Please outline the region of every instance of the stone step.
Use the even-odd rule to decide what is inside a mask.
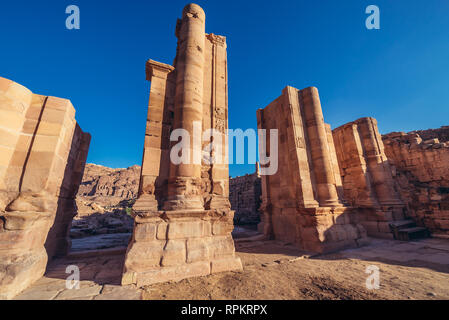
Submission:
[[[395,239],[399,240],[399,230],[409,228],[416,227],[416,225],[414,221],[410,219],[405,219],[403,220],[393,221],[389,223],[389,226],[392,233]]]
[[[416,224],[413,220],[409,219],[403,219],[405,220],[400,220],[391,222],[389,223],[390,227],[390,228],[399,230],[400,229],[408,228],[417,226],[416,225]]]
[[[408,241],[416,239],[425,238],[429,237],[430,235],[429,231],[426,228],[422,227],[412,227],[410,228],[406,228],[398,230],[398,235],[397,239],[400,240],[404,241]]]

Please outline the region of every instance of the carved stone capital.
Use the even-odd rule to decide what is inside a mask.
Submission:
[[[146,66],[146,80],[151,81],[152,76],[156,76],[166,78],[168,74],[168,73],[172,72],[175,68],[173,66],[152,60],[151,59],[147,61]]]
[[[207,36],[205,37],[215,45],[220,45],[218,46],[226,47],[226,37],[213,34],[213,33],[205,35]]]

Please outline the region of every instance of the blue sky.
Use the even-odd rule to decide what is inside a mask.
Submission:
[[[449,125],[449,1],[445,0],[346,0],[294,1],[288,0],[266,1],[197,1],[206,11],[206,31],[226,36],[228,43],[229,95],[229,128],[256,128],[256,110],[265,106],[281,94],[287,84],[298,88],[317,86],[320,92],[325,119],[333,128],[364,116],[377,117],[381,133],[432,128]],[[114,0],[26,1],[1,1],[0,8],[0,76],[14,80],[36,93],[71,99],[77,111],[77,119],[83,129],[93,135],[88,161],[112,167],[127,167],[141,162],[150,82],[145,81],[145,62],[148,58],[171,64],[176,51],[175,23],[187,1]],[[380,30],[367,30],[365,26],[365,7],[373,3],[381,9]],[[65,8],[72,4],[78,5],[81,12],[81,30],[67,30]],[[232,176],[253,172],[255,165],[231,165],[230,172]]]

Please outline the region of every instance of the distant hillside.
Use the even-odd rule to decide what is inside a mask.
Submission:
[[[85,197],[113,197],[125,199],[132,199],[137,197],[140,173],[141,167],[137,165],[124,169],[115,169],[93,164],[86,164],[83,179],[79,189],[78,196]]]

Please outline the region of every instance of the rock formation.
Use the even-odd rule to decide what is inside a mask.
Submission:
[[[409,216],[419,225],[424,226],[430,230],[434,235],[449,236],[449,127],[443,127],[439,129],[420,131],[415,131],[407,134],[402,132],[391,133],[383,136],[383,141],[385,145],[385,152],[393,169],[394,177],[403,201],[407,204]]]
[[[215,136],[202,144],[195,143],[195,129],[201,134],[211,127],[224,135],[227,125],[227,62],[225,37],[205,33],[205,13],[199,5],[189,4],[183,10],[182,19],[178,21],[176,28],[178,43],[176,58],[173,66],[149,60],[146,65],[147,77],[151,84],[142,168],[138,198],[133,208],[136,214],[134,232],[126,256],[122,284],[134,283],[138,286],[231,270],[242,269],[240,259],[235,257],[234,243],[231,234],[233,227],[233,215],[228,198],[229,190],[228,163],[205,164],[201,159],[203,147],[211,143],[216,146]],[[170,158],[171,147],[170,136],[174,129],[182,129],[189,134],[188,163],[175,164]],[[221,149],[222,156],[226,157],[227,143]],[[195,154],[200,155],[200,161],[196,161]],[[214,148],[209,155],[219,152]]]
[[[115,169],[93,164],[86,164],[85,171],[78,193],[78,197],[114,197],[124,199],[133,199],[137,197],[140,173],[141,168],[137,165],[124,169]]]
[[[267,150],[270,150],[270,144],[278,142],[278,170],[275,175],[262,175],[262,222],[260,228],[266,236],[296,244],[302,249],[318,252],[326,252],[348,247],[354,247],[364,244],[366,236],[364,228],[358,223],[356,212],[343,204],[342,197],[343,190],[330,126],[324,123],[318,91],[313,87],[300,90],[287,86],[280,96],[265,108],[257,111],[258,129],[279,129],[279,141],[267,141]]]
[[[82,132],[75,119],[75,110],[69,100],[33,94],[30,90],[10,80],[0,78],[0,299],[9,299],[43,275],[48,261],[56,255],[65,254],[70,247],[70,240],[68,234],[72,219],[76,214],[75,196],[82,178],[91,135]]]
[[[137,165],[124,169],[116,169],[93,164],[86,164],[83,178],[77,196],[76,201],[78,209],[78,215],[74,218],[70,235],[72,239],[86,237],[94,235],[122,233],[131,233],[133,229],[134,220],[130,215],[130,210],[137,196],[141,167]]]

